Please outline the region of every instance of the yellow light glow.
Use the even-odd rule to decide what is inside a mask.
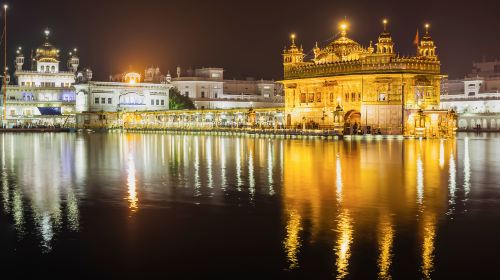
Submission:
[[[340,25],[340,29],[343,31],[347,30],[348,26],[349,25],[345,22],[342,22]]]
[[[348,269],[351,252],[351,245],[353,241],[353,221],[350,215],[348,210],[344,209],[339,215],[338,220],[337,230],[338,234],[338,238],[336,242],[335,251],[337,258],[336,262],[337,272],[337,279],[342,279],[346,277],[349,273]]]
[[[294,269],[298,267],[299,263],[298,258],[298,254],[301,246],[300,231],[302,230],[301,223],[301,217],[295,209],[289,212],[289,219],[286,226],[286,237],[284,241],[284,247],[287,257],[289,264],[289,269]]]
[[[296,36],[293,32],[290,37],[292,38],[290,39],[295,39],[296,37]]]
[[[384,25],[388,23],[388,20],[387,19],[383,19],[383,23]]]
[[[136,211],[138,207],[138,199],[136,187],[136,174],[135,176],[136,171],[135,166],[134,159],[132,154],[130,154],[128,160],[127,178],[128,194],[129,207],[133,213],[134,212]]]

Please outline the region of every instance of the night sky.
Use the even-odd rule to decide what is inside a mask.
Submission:
[[[82,67],[93,68],[95,79],[106,80],[109,74],[123,72],[131,69],[142,73],[147,65],[158,65],[164,73],[169,69],[173,75],[177,64],[184,68],[207,67],[222,67],[226,69],[225,78],[243,78],[249,76],[270,79],[282,79],[281,54],[284,44],[288,44],[289,33],[295,32],[306,52],[312,49],[316,40],[321,44],[336,35],[338,22],[346,17],[350,24],[349,36],[366,46],[370,40],[375,41],[382,29],[381,18],[389,18],[389,29],[396,43],[396,51],[402,55],[413,54],[415,49],[412,43],[417,27],[423,34],[423,24],[428,21],[431,25],[431,34],[437,45],[445,74],[449,74],[451,78],[464,76],[470,70],[472,61],[487,58],[500,58],[500,1],[495,0],[457,1],[352,1],[319,1],[315,0],[301,1],[256,0],[250,1],[222,0],[201,1],[187,0],[42,0],[11,0],[8,4],[9,35],[8,39],[9,63],[13,61],[15,48],[22,45],[27,57],[30,48],[38,47],[43,41],[42,32],[46,26],[52,31],[51,42],[62,50],[64,66],[69,48],[78,47]]]

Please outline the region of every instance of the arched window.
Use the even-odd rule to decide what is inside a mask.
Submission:
[[[42,64],[41,69],[42,72],[45,71],[45,65],[44,67]]]
[[[305,93],[300,93],[300,102],[302,103],[306,103],[306,97]]]
[[[55,72],[55,66],[52,66],[51,69],[52,72]]]

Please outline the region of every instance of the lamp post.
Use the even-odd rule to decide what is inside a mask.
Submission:
[[[7,83],[6,79],[7,75],[7,67],[6,63],[7,59],[7,10],[8,6],[9,5],[5,4],[3,5],[4,11],[4,72],[3,83],[4,87],[3,94],[3,113],[2,124],[3,126],[5,121],[6,123],[6,113],[7,87]]]

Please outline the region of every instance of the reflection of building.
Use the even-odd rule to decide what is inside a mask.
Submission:
[[[173,79],[173,85],[179,90],[180,94],[188,97],[192,99],[197,109],[218,109],[241,108],[278,107],[282,106],[282,97],[275,94],[276,88],[274,81],[264,80],[257,80],[249,78],[245,80],[224,80],[223,74],[224,70],[221,68],[204,68],[186,71],[186,76],[182,76],[182,72],[180,68],[177,69],[177,77]]]
[[[459,129],[474,129],[478,128],[492,130],[496,130],[500,129],[500,62],[494,61],[492,62],[486,62],[474,63],[472,72],[466,79],[454,80],[445,80],[442,85],[441,106],[444,109],[452,109],[456,111],[459,116],[458,125]]]
[[[47,124],[64,123],[68,121],[67,115],[74,113],[75,108],[75,94],[73,86],[75,82],[75,74],[79,65],[79,59],[76,54],[76,49],[69,55],[67,67],[68,71],[61,71],[60,65],[60,50],[53,46],[49,41],[50,32],[46,29],[45,34],[45,42],[31,55],[30,64],[30,70],[24,70],[25,59],[21,47],[17,51],[15,62],[16,67],[14,75],[17,81],[17,85],[11,85],[7,87],[7,98],[6,111],[7,121],[13,124]]]
[[[122,80],[118,82],[90,82],[75,85],[76,91],[76,109],[80,112],[106,112],[129,111],[145,111],[168,110],[168,96],[170,85],[163,83],[145,83],[141,82],[141,74],[131,72],[122,75]]]
[[[313,50],[314,57],[308,61],[302,47],[296,46],[294,34],[290,47],[283,52],[285,99],[287,125],[311,127],[341,125],[345,123],[351,126],[355,124],[379,128],[387,133],[401,133],[403,121],[405,125],[406,134],[447,135],[452,134],[453,123],[447,112],[439,110],[440,84],[441,80],[440,65],[436,52],[436,47],[427,30],[419,43],[416,56],[410,57],[401,57],[395,53],[392,37],[385,27],[374,47],[371,43],[367,48],[347,37],[347,23],[341,25],[340,36],[322,48],[316,44]],[[336,106],[340,106],[343,111],[343,120],[334,121]]]

